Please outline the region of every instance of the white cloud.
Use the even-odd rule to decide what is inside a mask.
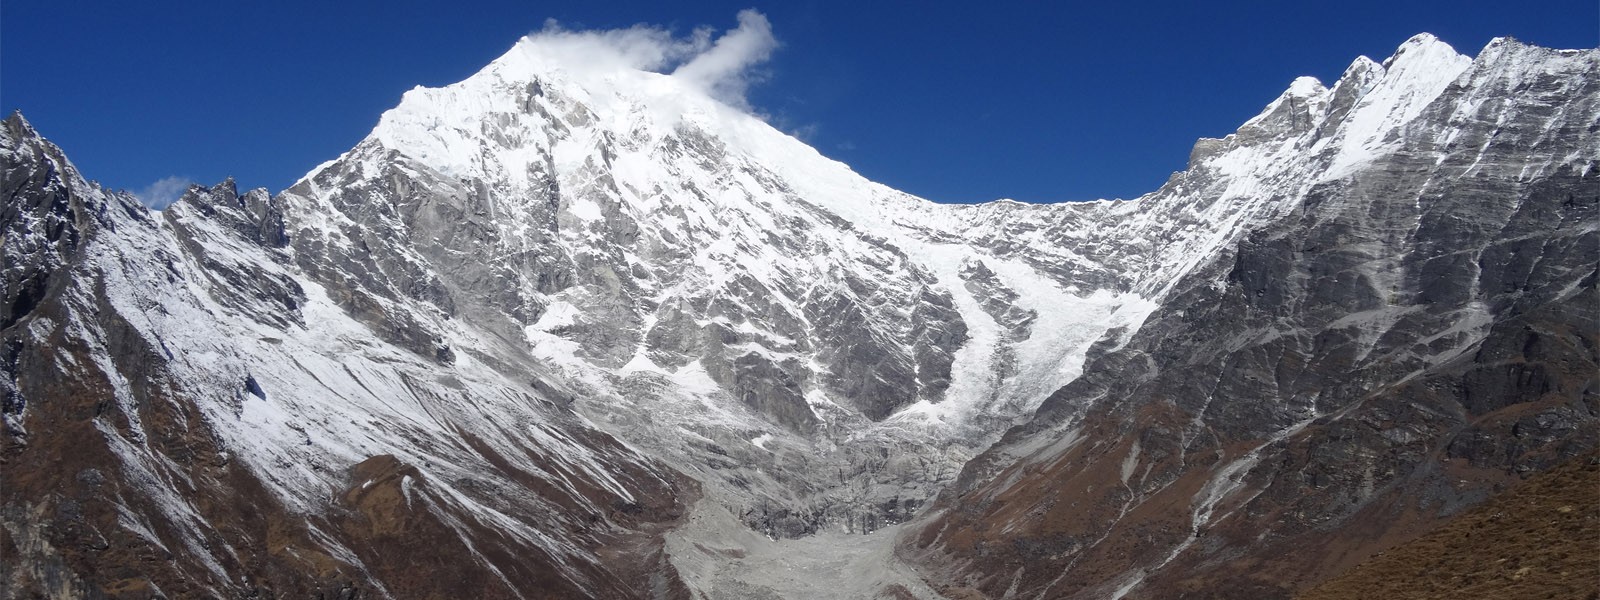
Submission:
[[[529,36],[530,45],[542,53],[549,53],[560,57],[562,64],[573,66],[581,70],[600,70],[624,68],[658,71],[680,63],[688,57],[705,50],[709,45],[709,30],[699,29],[688,38],[675,38],[670,31],[641,24],[625,29],[594,31],[570,31],[552,19],[546,21],[544,29]]]
[[[820,126],[814,123],[805,124],[786,128],[784,129],[790,136],[808,143],[815,139],[820,130]]]
[[[624,29],[597,31],[573,31],[565,29],[554,20],[547,21],[543,30],[529,36],[530,47],[539,52],[558,56],[561,63],[577,70],[602,71],[607,69],[626,68],[668,73],[698,87],[714,97],[733,106],[748,109],[744,92],[761,77],[751,69],[766,61],[778,45],[766,16],[753,9],[745,9],[738,14],[739,26],[713,41],[713,29],[701,26],[686,36],[678,36],[666,29],[642,24]]]
[[[188,189],[192,182],[190,178],[179,176],[170,176],[158,180],[141,190],[133,192],[140,202],[156,210],[162,210],[180,198]]]
[[[739,27],[720,37],[711,48],[698,54],[675,70],[673,75],[691,82],[724,101],[737,106],[745,106],[745,92],[756,77],[751,68],[768,60],[778,45],[767,17],[753,9],[745,9],[738,14]]]

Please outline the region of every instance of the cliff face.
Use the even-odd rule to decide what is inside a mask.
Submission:
[[[1033,418],[967,466],[957,484],[943,494],[903,550],[949,589],[972,588],[992,597],[1283,597],[1425,531],[1525,474],[1594,450],[1600,425],[1596,269],[1600,248],[1600,139],[1597,52],[1555,52],[1499,39],[1452,75],[1437,65],[1457,64],[1446,47],[1419,37],[1383,66],[1358,61],[1332,89],[1307,99],[1308,114],[1249,124],[1235,136],[1301,130],[1294,141],[1318,162],[1302,195],[1282,198],[1293,210],[1251,232],[1186,277],[1127,343],[1097,347],[1080,378],[1054,393]],[[1370,109],[1396,97],[1412,107],[1375,120]],[[1429,95],[1415,78],[1449,74]]]

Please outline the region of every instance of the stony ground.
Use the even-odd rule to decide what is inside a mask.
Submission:
[[[832,530],[797,539],[772,539],[754,533],[719,505],[703,500],[694,510],[687,524],[668,536],[668,551],[674,564],[694,588],[705,592],[711,600],[897,599],[941,598],[893,555],[893,548],[902,526],[891,526],[866,535]]]

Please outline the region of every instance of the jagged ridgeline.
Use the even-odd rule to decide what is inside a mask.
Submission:
[[[196,186],[163,212],[89,182],[18,114],[5,120],[0,145],[4,270],[0,290],[4,484],[0,491],[0,574],[8,597],[638,598],[1043,597],[1169,596],[1201,589],[1283,598],[1423,533],[1525,474],[1595,452],[1596,292],[1600,55],[1495,41],[1473,60],[1424,35],[1381,65],[1361,58],[1331,87],[1303,78],[1230,137],[1198,142],[1187,169],[1137,201],[942,206],[875,184],[679,77],[571,57],[570,48],[535,34],[462,83],[408,92],[364,141],[280,193]]]

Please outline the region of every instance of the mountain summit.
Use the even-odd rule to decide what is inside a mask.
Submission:
[[[664,39],[650,30],[535,33],[462,83],[410,90],[363,141],[281,193],[197,185],[164,212],[89,183],[17,114],[0,137],[5,269],[0,304],[7,484],[0,513],[10,589],[49,596],[646,597],[1108,596],[1250,582],[1266,598],[1303,588],[1484,498],[1512,472],[1534,471],[1594,449],[1594,269],[1599,55],[1496,41],[1472,60],[1424,34],[1381,64],[1359,58],[1332,87],[1304,77],[1231,136],[1197,142],[1187,167],[1154,193],[1123,203],[938,205],[871,182],[739,108],[742,70],[772,49],[766,20],[751,11],[723,38]],[[1372,532],[1359,526],[1373,514],[1406,525],[1405,533]],[[1283,576],[1287,556],[1315,566]]]

